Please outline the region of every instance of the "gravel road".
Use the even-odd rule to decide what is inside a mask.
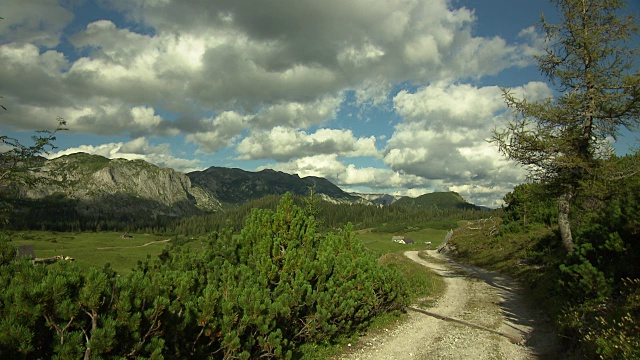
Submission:
[[[428,251],[429,259],[425,260],[419,257],[417,251],[409,251],[404,254],[410,259],[431,268],[443,277],[447,286],[445,293],[429,311],[444,316],[455,318],[501,332],[523,340],[516,345],[503,336],[454,322],[446,321],[415,312],[409,312],[409,319],[397,328],[365,336],[339,359],[343,360],[388,359],[556,359],[558,350],[555,334],[543,323],[544,315],[529,308],[519,294],[519,290],[513,282],[503,276],[474,267],[457,263],[434,251]]]

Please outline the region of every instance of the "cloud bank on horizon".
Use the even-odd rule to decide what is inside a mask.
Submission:
[[[141,159],[186,172],[211,166],[230,166],[253,170],[271,168],[304,176],[322,176],[347,190],[415,195],[435,191],[455,191],[476,204],[498,207],[504,194],[523,181],[526,172],[504,159],[487,139],[510,115],[502,99],[501,86],[509,86],[530,100],[549,96],[553,91],[538,77],[531,57],[542,49],[542,38],[531,26],[539,17],[539,12],[531,17],[532,22],[507,24],[507,19],[481,18],[472,1],[434,0],[262,0],[154,0],[7,0],[0,13],[0,96],[8,111],[0,112],[0,127],[10,134],[27,134],[37,129],[54,128],[57,116],[66,119],[70,132],[59,136],[57,156],[80,151],[111,157]],[[504,21],[505,32],[484,30],[483,22]]]

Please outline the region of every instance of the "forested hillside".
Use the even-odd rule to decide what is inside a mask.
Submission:
[[[440,228],[454,228],[456,220],[487,216],[483,209],[467,202],[455,192],[425,194],[417,198],[405,197],[391,205],[377,206],[358,196],[349,194],[325,179],[314,177],[304,178],[271,170],[252,172],[236,169],[213,167],[201,172],[192,172],[186,176],[171,169],[158,167],[143,161],[112,160],[96,155],[77,153],[51,160],[35,157],[32,169],[23,172],[37,181],[16,187],[13,192],[2,194],[2,198],[17,210],[10,213],[7,225],[13,229],[25,229],[63,231],[138,231],[194,235],[222,229],[229,222],[237,232],[252,208],[275,209],[280,197],[288,191],[295,196],[297,204],[302,205],[310,194],[323,227],[328,229],[341,228],[350,222],[358,228],[374,227],[382,231],[401,231],[430,226]]]
[[[438,209],[400,205],[376,206],[361,204],[338,204],[307,196],[295,196],[294,201],[301,207],[312,207],[321,228],[328,230],[343,228],[350,222],[357,229],[371,228],[375,231],[386,232],[401,232],[426,228],[443,229],[447,230],[457,227],[457,221],[483,218],[500,214],[501,210],[464,209],[454,206]],[[239,230],[244,220],[253,208],[274,209],[279,202],[280,196],[267,196],[235,208],[213,214],[180,219],[168,223],[160,230],[174,234],[195,235],[213,231],[217,231],[227,226]]]
[[[473,204],[469,203],[456,192],[435,192],[422,195],[415,198],[408,197],[404,197],[397,200],[393,205],[400,206],[420,207],[431,210],[450,210],[454,209],[467,210],[481,210],[482,208]]]
[[[33,180],[22,184],[15,182],[11,185],[12,190],[0,194],[15,210],[10,216],[10,224],[15,228],[30,228],[64,230],[92,230],[122,227],[123,222],[134,228],[152,224],[158,219],[196,215],[218,210],[221,206],[218,200],[198,187],[193,185],[187,176],[169,168],[161,168],[141,160],[108,159],[101,156],[82,153],[77,153],[49,160],[38,158],[31,159],[31,168],[18,170],[21,175]]]
[[[76,153],[49,160],[39,157],[30,160],[30,167],[19,170],[22,176],[35,180],[22,184],[13,183],[11,191],[0,194],[1,198],[17,210],[11,214],[10,225],[14,228],[65,231],[127,230],[151,227],[164,227],[173,219],[217,212],[224,207],[231,209],[269,195],[282,195],[288,192],[304,197],[312,187],[317,197],[336,203],[369,203],[359,197],[348,194],[326,179],[315,177],[301,177],[272,170],[253,172],[236,169],[216,167],[186,175],[169,168],[162,168],[141,160],[109,159],[101,156],[82,153]]]

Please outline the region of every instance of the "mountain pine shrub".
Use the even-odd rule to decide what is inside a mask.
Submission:
[[[356,241],[349,227],[337,233],[318,233],[313,215],[294,205],[291,196],[286,195],[275,210],[253,210],[239,237],[229,229],[213,234],[201,248],[175,246],[163,252],[158,259],[148,259],[127,275],[119,276],[108,266],[101,269],[93,268],[86,273],[73,263],[33,264],[26,259],[12,260],[10,255],[15,253],[7,238],[0,239],[3,256],[0,269],[0,345],[0,358],[81,358],[212,359],[291,358],[297,356],[296,349],[303,343],[325,343],[364,327],[377,315],[404,308],[407,301],[406,285],[398,272],[383,266]]]
[[[566,333],[577,339],[591,357],[603,359],[639,358],[640,324],[637,320],[640,316],[640,246],[638,239],[640,212],[640,175],[617,181],[613,185],[608,181],[590,182],[591,194],[579,203],[582,211],[576,221],[576,250],[574,254],[569,255],[561,266],[562,276],[560,280],[564,294],[571,302],[560,321]]]
[[[276,357],[290,358],[297,345],[307,342],[328,342],[338,336],[366,326],[370,320],[378,314],[403,308],[406,304],[406,292],[403,281],[397,272],[379,265],[376,259],[366,251],[361,243],[356,241],[350,228],[335,234],[318,234],[314,217],[306,215],[304,210],[294,205],[291,196],[285,196],[276,210],[254,210],[248,219],[239,237],[235,238],[228,232],[216,239],[216,245],[227,247],[227,255],[222,264],[217,289],[209,289],[206,303],[217,306],[220,312],[208,311],[210,321],[222,317],[218,331],[210,331],[212,341],[219,343],[228,355]],[[210,298],[217,295],[219,301]]]

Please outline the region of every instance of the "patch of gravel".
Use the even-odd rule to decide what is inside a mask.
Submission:
[[[515,344],[505,337],[491,332],[481,330],[454,322],[446,321],[412,311],[408,313],[408,320],[395,328],[362,337],[358,343],[347,349],[347,353],[337,359],[344,360],[389,359],[515,359],[534,359],[553,358],[558,349],[555,333],[524,302],[515,283],[501,275],[470,266],[457,263],[434,251],[428,251],[429,259],[419,258],[417,250],[404,253],[408,258],[432,269],[444,278],[447,288],[443,295],[429,311],[444,316],[462,320],[522,339],[521,343]]]

